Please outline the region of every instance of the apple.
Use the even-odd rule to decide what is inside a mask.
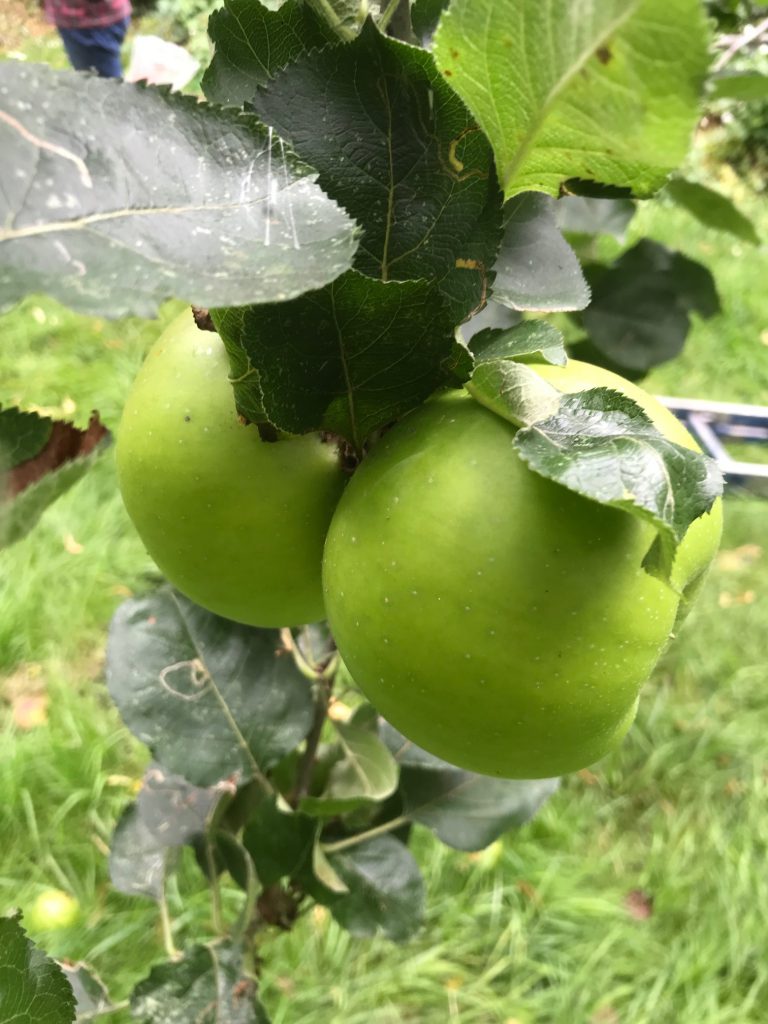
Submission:
[[[36,899],[26,917],[25,924],[33,931],[53,930],[71,927],[78,920],[80,913],[80,907],[77,900],[62,890],[54,889],[45,889]]]
[[[462,768],[495,776],[525,778],[554,776],[592,764],[618,744],[634,719],[640,689],[667,643],[681,600],[675,589],[644,571],[641,563],[655,535],[652,526],[623,511],[600,505],[532,472],[512,447],[516,428],[459,390],[432,399],[395,425],[361,463],[338,505],[326,542],[323,567],[326,610],[339,650],[354,679],[383,716],[417,745]],[[564,393],[605,385],[636,399],[668,438],[694,449],[696,443],[671,412],[639,388],[601,368],[569,360],[567,367],[536,366],[539,373]],[[721,530],[721,505],[692,524],[678,550],[672,577],[681,591],[696,584],[716,553]]]
[[[210,611],[245,624],[266,627],[299,625],[324,618],[321,578],[322,543],[346,480],[336,446],[315,434],[263,441],[256,425],[243,425],[236,412],[225,348],[217,333],[198,330],[190,313],[184,313],[164,331],[147,356],[128,397],[119,430],[116,451],[119,485],[127,511],[148,551],[169,581],[188,597]]]

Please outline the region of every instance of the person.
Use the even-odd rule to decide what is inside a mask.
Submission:
[[[120,57],[121,47],[130,23],[132,11],[130,0],[43,0],[46,16],[56,27],[62,40],[71,64],[77,70],[93,70],[103,77],[122,78],[123,72]]]

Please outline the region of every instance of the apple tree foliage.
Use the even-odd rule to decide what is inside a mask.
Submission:
[[[711,29],[701,0],[380,0],[225,0],[208,23],[215,53],[202,81],[204,99],[30,64],[0,63],[0,135],[4,164],[0,203],[0,309],[8,309],[26,293],[46,292],[77,311],[106,317],[153,316],[168,297],[207,309],[229,352],[237,411],[267,430],[334,433],[360,458],[373,437],[440,388],[460,385],[516,425],[536,448],[531,468],[606,504],[604,467],[647,481],[642,502],[620,496],[628,514],[652,520],[661,538],[648,569],[664,576],[684,529],[715,500],[719,483],[701,456],[678,457],[626,396],[572,395],[562,402],[527,370],[531,359],[563,363],[563,323],[569,352],[636,378],[681,350],[693,315],[709,317],[719,310],[716,286],[704,266],[645,238],[606,263],[597,257],[603,236],[624,240],[638,203],[658,194],[709,226],[755,243],[754,227],[725,197],[680,174],[707,86]],[[415,747],[355,694],[325,626],[267,630],[232,624],[164,588],[124,603],[113,620],[108,643],[108,688],[127,725],[153,754],[141,791],[116,827],[109,865],[116,889],[158,903],[167,954],[130,997],[130,1016],[143,1024],[180,1020],[268,1021],[259,993],[258,937],[265,928],[288,928],[313,900],[354,935],[406,940],[421,926],[425,888],[407,840],[417,825],[459,850],[478,850],[534,815],[557,781],[504,781],[462,771]],[[12,543],[98,456],[109,436],[96,417],[85,432],[15,408],[0,409],[0,543]],[[212,892],[212,928],[199,944],[178,952],[165,897],[167,881],[184,846],[191,847]],[[0,921],[0,946],[17,967],[12,1010],[21,1013],[65,980],[31,950],[17,923]],[[107,996],[85,970],[70,973],[79,1013],[94,1017],[109,1006]],[[71,1021],[72,998],[63,996],[35,1020]],[[234,921],[223,912],[220,887],[237,886],[242,908]],[[665,464],[655,478],[643,469],[647,459]]]

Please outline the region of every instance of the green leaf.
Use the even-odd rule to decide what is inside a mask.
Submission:
[[[722,492],[722,477],[711,459],[666,439],[654,426],[645,412],[628,397],[603,387],[564,396],[555,415],[517,432],[514,443],[521,457],[535,472],[595,501],[627,511],[653,525],[658,534],[658,543],[646,568],[662,578],[668,579],[677,546],[692,522],[710,509],[714,501]]]
[[[449,0],[411,0],[411,16],[413,29],[417,36],[423,40],[429,39],[434,33],[443,11],[448,5]]]
[[[281,69],[309,50],[339,39],[327,23],[318,17],[304,0],[288,0],[276,11],[270,10],[257,0],[224,0],[224,6],[211,14],[208,24],[208,33],[215,47],[213,57],[202,78],[202,89],[210,101],[226,106],[239,106],[252,100],[259,85],[263,85]]]
[[[152,318],[163,300],[173,296],[203,306],[279,301],[327,283],[350,266],[357,244],[354,222],[322,191],[304,166],[252,116],[199,104],[195,97],[68,72],[56,72],[42,65],[0,62],[0,84],[6,115],[0,122],[0,142],[8,168],[0,203],[0,310],[30,292],[44,291],[80,312],[115,318],[131,314]]]
[[[495,300],[515,310],[553,312],[583,309],[589,302],[590,292],[575,254],[563,237],[555,221],[555,202],[550,197],[532,192],[516,196],[504,206],[504,232],[500,250],[493,268],[495,275],[493,294]]]
[[[170,848],[160,842],[157,837],[142,820],[135,803],[128,806],[122,815],[113,834],[109,862],[110,877],[113,885],[119,892],[133,896],[140,895],[159,901],[163,895],[166,874],[169,864]]]
[[[700,184],[677,178],[669,182],[664,192],[674,203],[693,215],[703,225],[731,234],[753,245],[760,245],[760,239],[752,222],[723,194]]]
[[[355,937],[370,937],[380,932],[394,941],[404,941],[412,936],[422,925],[424,906],[424,885],[418,866],[406,846],[386,834],[329,856],[331,865],[349,889],[349,893],[328,899],[328,904],[335,919]]]
[[[360,800],[379,801],[384,799],[397,789],[398,768],[389,751],[375,731],[364,725],[358,725],[354,719],[351,723],[334,722],[344,755],[332,768],[325,796],[337,800]]]
[[[636,196],[648,196],[663,185],[667,176],[685,156],[698,115],[698,102],[709,59],[706,19],[699,0],[551,0],[545,4],[523,0],[453,0],[434,37],[438,68],[471,109],[492,144],[505,197],[531,190],[557,195],[563,181],[577,178],[630,187]]]
[[[174,1024],[184,1022],[199,1024],[269,1024],[269,1019],[258,997],[257,982],[244,970],[242,949],[229,942],[204,946],[195,946],[180,960],[156,965],[145,979],[136,986],[130,1000],[132,1019],[139,1024]]]
[[[546,321],[536,320],[528,320],[507,329],[484,328],[472,337],[470,347],[476,364],[499,359],[509,359],[527,362],[543,362],[563,366],[567,360],[563,335],[556,327]]]
[[[585,268],[592,284],[592,301],[581,317],[592,342],[615,366],[624,367],[633,372],[645,371],[677,355],[684,345],[690,326],[690,310],[709,318],[719,310],[719,301],[712,274],[702,265],[645,238],[606,269],[601,266]]]
[[[110,693],[129,729],[149,747],[168,772],[176,772],[197,786],[208,786],[236,774],[241,782],[267,770],[304,739],[313,720],[313,702],[308,681],[302,676],[291,657],[280,655],[283,649],[279,631],[242,626],[213,615],[167,588],[147,596],[125,602],[117,611],[110,628],[107,653],[107,679]]]
[[[511,828],[522,825],[535,815],[546,799],[557,790],[557,779],[523,780],[503,780],[463,771],[449,766],[439,769],[428,767],[403,765],[400,788],[403,800],[403,812],[413,820],[428,827],[447,845],[460,850],[475,851],[487,846]]]
[[[20,915],[0,918],[0,1020],[5,1024],[71,1024],[75,1019],[75,997],[61,968],[31,943],[20,923]]]
[[[0,548],[20,539],[32,529],[48,506],[56,500],[86,473],[110,441],[110,435],[94,413],[86,430],[80,430],[69,422],[52,420],[33,412],[24,412],[14,407],[0,409]]]
[[[486,282],[475,265],[478,224],[483,220],[483,236],[487,236],[488,269],[498,243],[500,198],[495,183],[489,200],[492,165],[490,146],[459,99],[442,80],[428,52],[385,37],[369,21],[354,42],[312,53],[300,59],[258,91],[253,104],[258,113],[318,171],[320,184],[364,229],[354,268],[369,276],[387,280],[439,280],[459,268],[474,293],[454,323],[479,305]]]
[[[138,794],[136,804],[140,819],[161,847],[173,847],[188,844],[207,830],[221,801],[234,795],[234,785],[228,782],[205,788],[194,786],[181,776],[170,773],[158,764],[152,764],[145,773],[141,789]]]
[[[517,426],[525,426],[553,415],[560,405],[561,393],[546,381],[530,366],[507,359],[496,359],[478,364],[465,388],[477,401],[493,412]]]
[[[252,858],[261,887],[268,887],[283,878],[291,878],[311,859],[318,828],[317,822],[304,813],[292,811],[287,805],[279,806],[274,798],[266,798],[261,803],[247,825],[243,837],[243,845]]]
[[[556,221],[561,230],[567,234],[588,235],[609,235],[623,241],[628,226],[636,211],[636,205],[632,200],[624,198],[597,198],[588,196],[566,195],[556,202],[555,213]]]
[[[757,71],[726,74],[710,79],[710,95],[712,99],[721,99],[726,98],[746,101],[768,99],[768,76]]]
[[[328,430],[345,438],[358,448],[373,431],[387,424],[423,401],[446,377],[442,362],[453,353],[453,322],[437,289],[423,282],[381,282],[350,271],[324,289],[278,305],[213,311],[214,321],[230,353],[244,353],[250,372],[243,375],[233,365],[234,391],[238,409],[245,414],[259,403],[270,422],[280,429],[297,434],[313,430]]]

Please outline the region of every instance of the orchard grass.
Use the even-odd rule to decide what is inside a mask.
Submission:
[[[742,494],[727,498],[724,551],[698,604],[643,694],[637,723],[619,753],[570,778],[533,823],[477,856],[451,852],[417,829],[414,847],[427,879],[428,925],[406,946],[350,938],[321,908],[307,912],[293,932],[264,942],[264,998],[275,1024],[760,1024],[768,1020],[767,880],[768,794],[765,741],[768,684],[764,639],[768,617],[768,505]],[[81,901],[82,922],[66,931],[35,935],[52,954],[92,961],[120,999],[163,953],[155,906],[113,893],[108,880],[106,851],[116,819],[134,792],[148,755],[125,731],[106,697],[103,681],[103,631],[119,601],[152,585],[154,571],[122,509],[115,485],[111,450],[92,474],[49,510],[29,537],[0,556],[0,909],[29,906],[45,887],[63,888]],[[126,389],[159,325],[132,320],[114,323],[77,317],[50,301],[35,297],[0,319],[0,402],[41,406],[84,423],[93,407],[114,428]],[[647,384],[654,392],[757,402],[768,393],[768,297],[764,289],[765,263],[749,246],[700,227],[682,212],[659,204],[643,209],[633,230],[679,248],[712,267],[720,290],[725,314],[708,322],[696,321],[684,356],[652,374]],[[186,850],[177,887],[168,894],[178,946],[191,942],[210,922],[209,899]],[[721,183],[752,217],[759,205],[728,178]],[[235,916],[239,895],[225,887],[225,914]],[[23,716],[36,713],[46,721],[24,728]],[[181,307],[168,303],[161,318],[166,323]]]

